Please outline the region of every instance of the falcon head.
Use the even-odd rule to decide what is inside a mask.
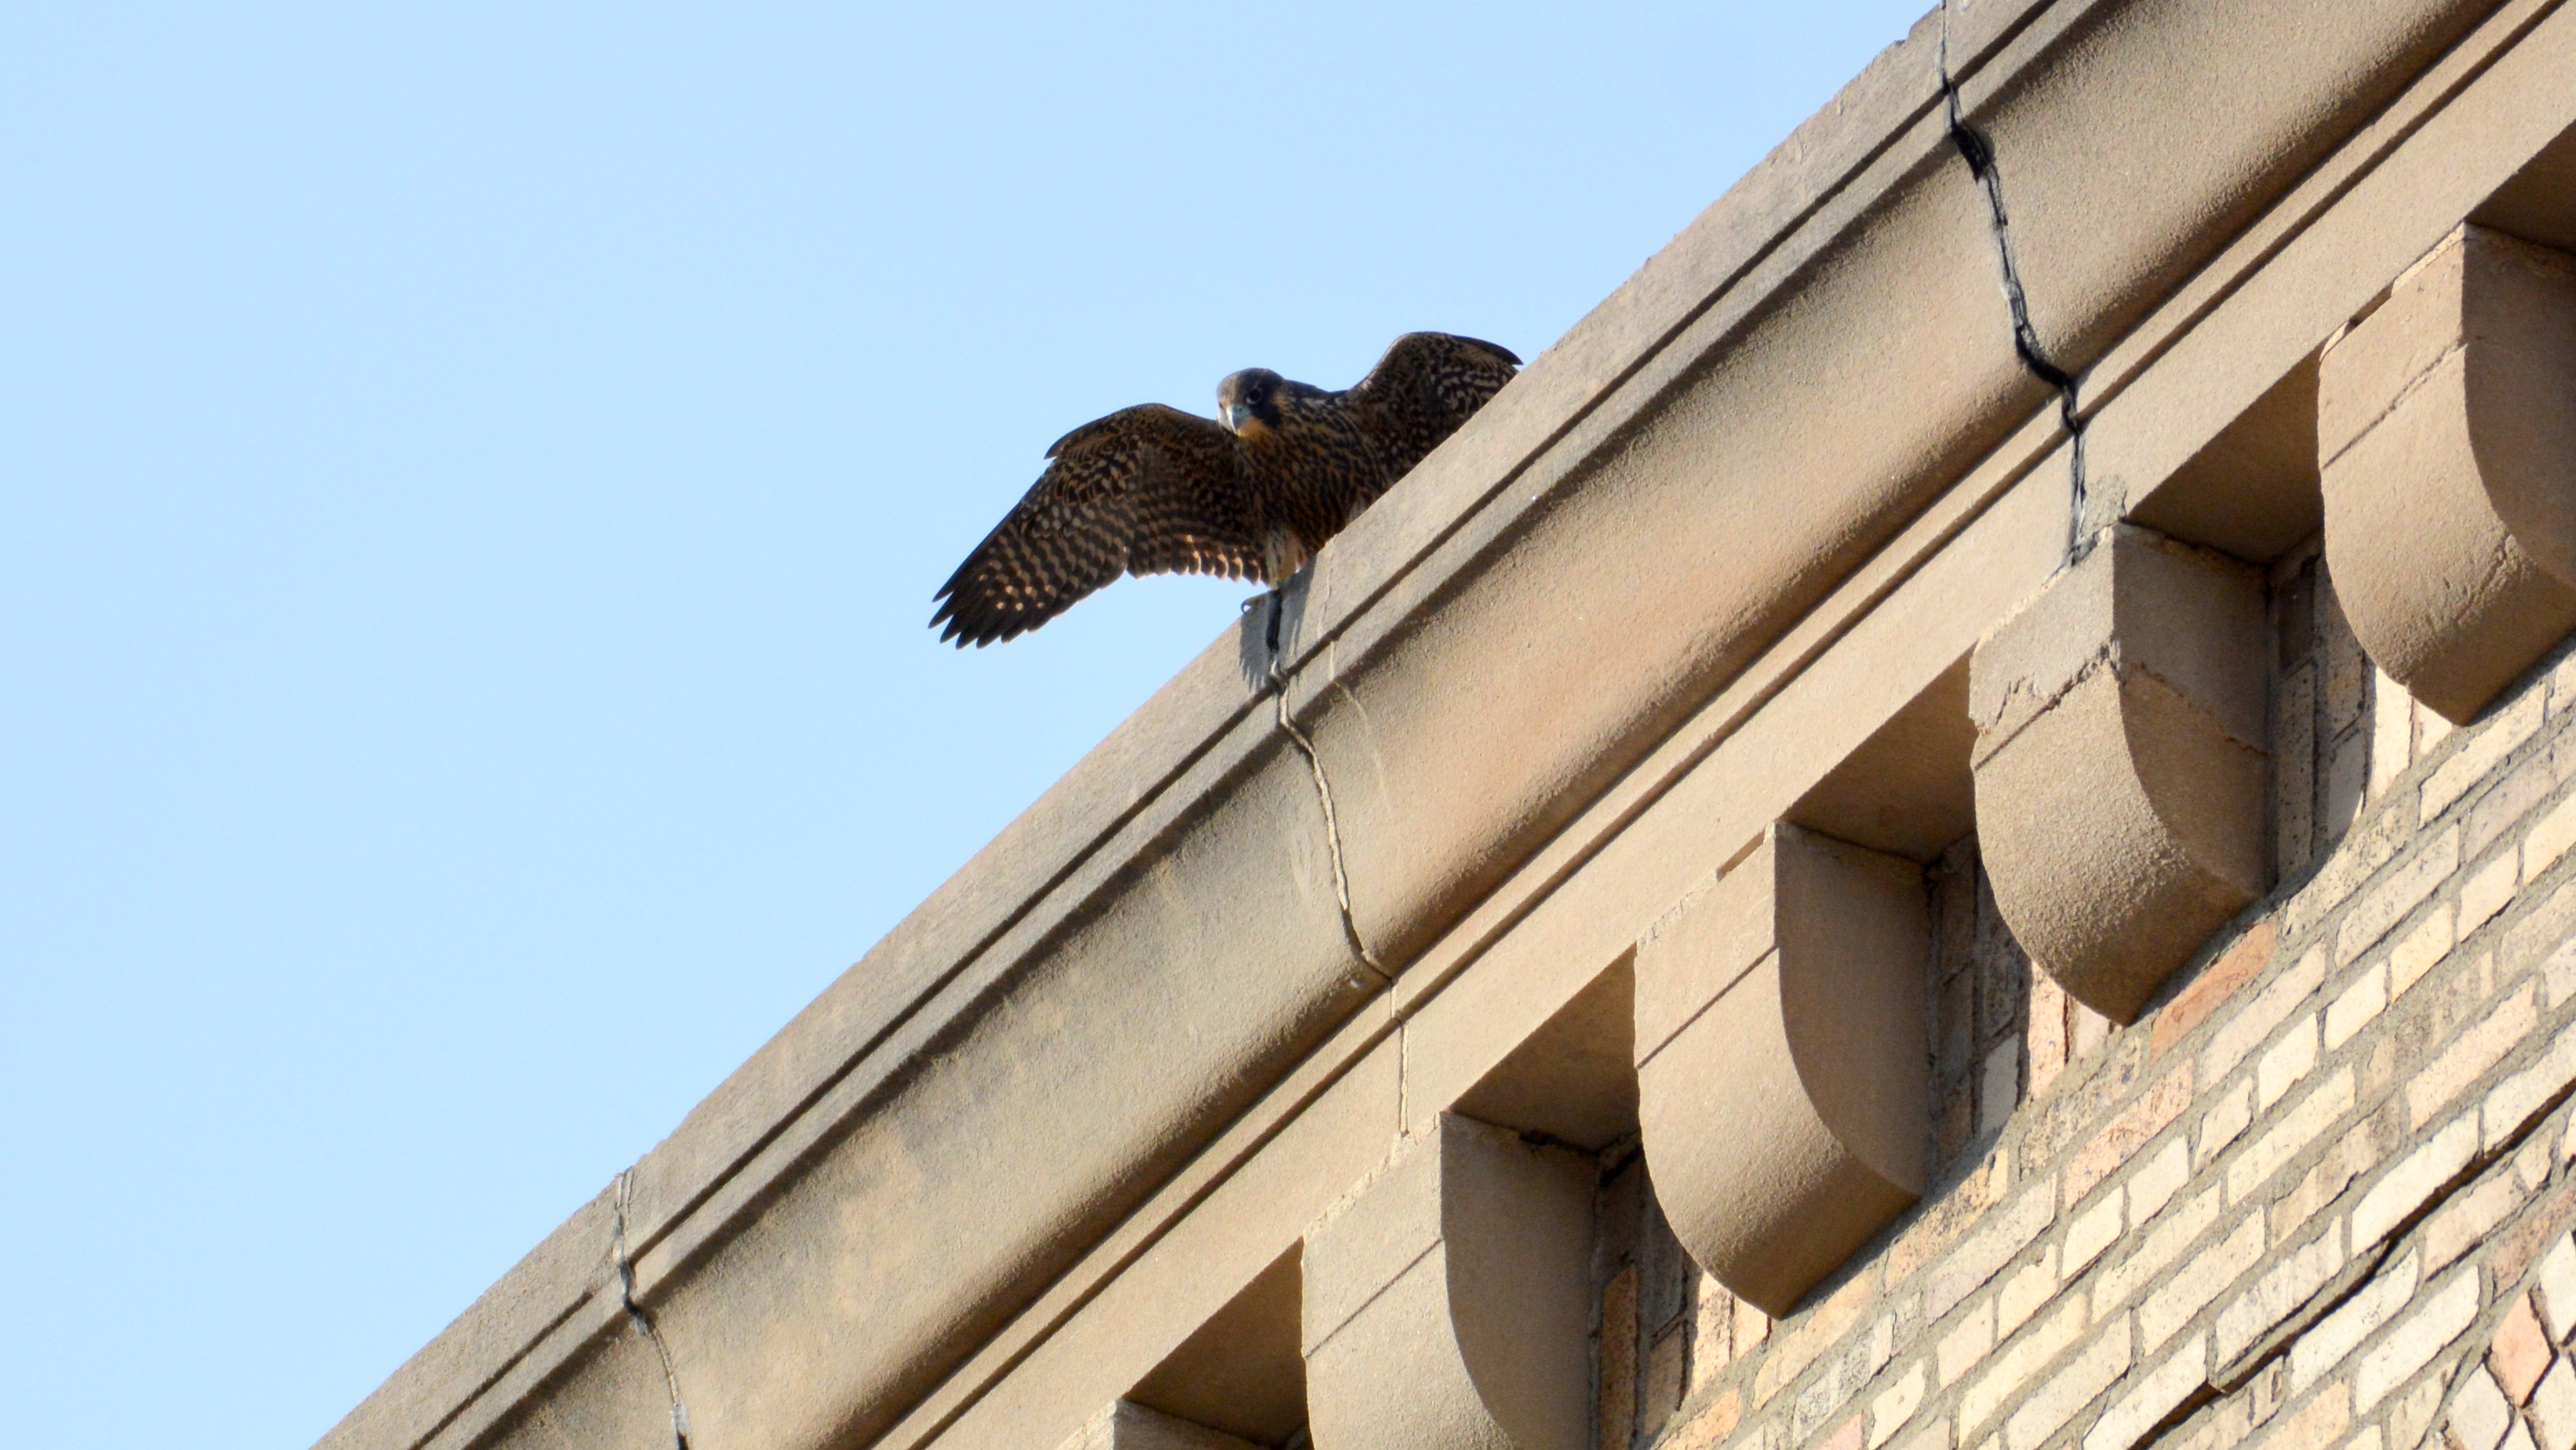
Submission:
[[[1281,423],[1279,397],[1296,386],[1272,370],[1255,368],[1235,372],[1221,381],[1217,393],[1220,419],[1230,431],[1242,437],[1259,438]]]

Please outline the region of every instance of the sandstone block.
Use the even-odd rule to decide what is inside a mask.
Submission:
[[[1971,712],[1979,734],[1973,765],[1981,846],[1998,906],[2023,945],[2080,1001],[2119,1022],[2132,1022],[2168,975],[2269,883],[2263,824],[2268,777],[2264,589],[2260,573],[2226,557],[2123,524],[1980,641],[1971,668]]]
[[[1589,1159],[1454,1115],[1444,1115],[1435,1128],[1306,1236],[1302,1327],[1311,1431],[1318,1450],[1362,1450],[1367,1447],[1583,1450],[1591,1442],[1590,1269],[1595,1173]]]
[[[1668,1221],[1693,1258],[1742,1298],[1779,1316],[1921,1193],[1927,1169],[1928,1077],[1922,964],[1929,945],[1926,899],[1919,866],[1779,824],[1718,884],[1669,915],[1637,949],[1635,1035],[1642,1137],[1656,1195]]]
[[[2320,364],[2319,429],[2328,563],[2354,631],[2374,660],[2416,697],[2456,723],[2467,721],[2576,623],[2576,415],[2563,400],[2576,375],[2576,260],[2474,225],[2464,226],[2398,283],[2386,302],[2325,352]]]

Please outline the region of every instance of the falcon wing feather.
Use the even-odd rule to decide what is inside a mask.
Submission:
[[[1044,623],[1124,573],[1192,572],[1239,578],[1257,576],[1260,552],[1246,508],[1243,460],[1233,436],[1215,422],[1159,404],[1124,409],[1071,431],[1048,450],[1049,465],[1023,499],[979,545],[934,596],[939,603],[930,623],[961,648],[1013,638]]]
[[[1445,333],[1417,332],[1398,337],[1367,376],[1347,394],[1370,421],[1373,433],[1389,456],[1394,475],[1400,477],[1468,419],[1507,384],[1521,366],[1519,357],[1497,344]]]

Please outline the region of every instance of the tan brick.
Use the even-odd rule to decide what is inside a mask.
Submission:
[[[2478,1275],[2473,1267],[2455,1273],[2432,1290],[2374,1346],[2362,1354],[2352,1378],[2357,1412],[2368,1413],[2387,1393],[2420,1372],[2434,1357],[2465,1333],[2476,1317],[2480,1296]]]
[[[1697,1277],[1691,1344],[1688,1395],[1697,1396],[1732,1360],[1731,1328],[1735,1311],[1733,1296],[1714,1276],[1701,1271]]]
[[[2530,1434],[2527,1424],[2517,1416],[2511,1423],[2500,1450],[2537,1450],[2536,1443]]]
[[[2330,1051],[2340,1048],[2385,1009],[2390,999],[2388,964],[2380,960],[2361,972],[2327,1009],[2324,1020],[2324,1046]]]
[[[2142,1303],[2138,1311],[2139,1331],[2147,1351],[2153,1352],[2261,1259],[2267,1237],[2265,1215],[2258,1211],[2246,1216],[2226,1237],[2198,1256]]]
[[[2576,757],[2564,737],[2508,773],[2480,795],[2464,816],[2463,855],[2474,859],[2524,819],[2532,809],[2550,795],[2576,765]],[[2509,849],[2500,855],[2519,864],[2517,850]]]
[[[2335,1383],[2290,1417],[2280,1422],[2263,1441],[2263,1450],[2321,1450],[2337,1441],[2350,1426],[2351,1414],[2350,1397],[2346,1386]]]
[[[1926,1321],[1935,1323],[1983,1284],[2050,1225],[2056,1214],[2057,1181],[2050,1177],[2024,1187],[2015,1199],[1949,1254],[1931,1273],[1926,1292]]]
[[[2576,880],[2555,888],[2537,907],[2528,911],[2506,932],[2500,950],[2506,979],[2514,978],[2576,937]],[[2570,738],[2569,746],[2576,750],[2576,738]]]
[[[1660,1450],[1709,1450],[1732,1434],[1741,1420],[1744,1404],[1741,1388],[1730,1387],[1701,1409],[1662,1442]]]
[[[2090,1135],[2071,1156],[2064,1171],[2064,1188],[2068,1202],[2078,1201],[2128,1161],[2133,1154],[2182,1114],[2191,1102],[2192,1066],[2186,1062],[2165,1074],[2155,1085]]]
[[[2127,1257],[2101,1275],[2093,1296],[2097,1314],[2106,1314],[2123,1303],[2142,1286],[2155,1282],[2194,1240],[2216,1221],[2221,1211],[2222,1191],[2212,1188],[2179,1203],[2168,1218],[2158,1224]]]
[[[1756,1405],[1767,1404],[1774,1394],[1796,1378],[1822,1354],[1840,1340],[1880,1298],[1874,1275],[1861,1274],[1846,1282],[1820,1304],[1797,1318],[1792,1329],[1778,1336],[1756,1373],[1754,1398]]]
[[[2391,676],[2373,669],[2369,712],[2371,736],[2370,795],[2375,798],[2384,795],[2413,760],[2414,702]]]
[[[1963,1390],[1956,1405],[1960,1431],[1964,1438],[1981,1429],[1998,1411],[2014,1402],[2031,1376],[2081,1337],[2085,1327],[2084,1303],[2079,1295],[1994,1352],[1982,1374]],[[2124,1319],[2112,1331],[2125,1343],[2129,1333]]]
[[[2465,1376],[2460,1391],[2454,1396],[2447,1420],[2450,1440],[2457,1442],[2448,1450],[2496,1450],[2515,1414],[2500,1387],[2485,1369],[2472,1367]]]
[[[2339,964],[2353,961],[2423,903],[2459,868],[2459,832],[2455,825],[2443,829],[2408,859],[2353,902],[2336,936],[2336,959]]]
[[[2155,1153],[2127,1182],[2131,1227],[2143,1228],[2189,1180],[2190,1158],[2187,1143],[2177,1138]]]
[[[2028,1096],[2035,1099],[2046,1093],[2069,1061],[2068,998],[2063,988],[2044,973],[2036,973],[2030,987],[2026,1008],[2026,1039],[2029,1070]]]
[[[2531,1427],[2540,1450],[2569,1450],[2576,1445],[2576,1370],[2572,1372],[2566,1359],[2553,1360],[2528,1405]]]
[[[2077,1001],[2070,1006],[2071,1036],[2071,1055],[2074,1061],[2084,1061],[2101,1048],[2111,1037],[2115,1026],[2109,1018]]]
[[[2460,749],[2429,774],[2421,790],[2420,818],[2428,821],[2436,818],[2532,736],[2542,723],[2545,706],[2544,692],[2530,691],[2503,711],[2494,713],[2480,723]]]
[[[2255,1195],[2274,1172],[2298,1155],[2354,1107],[2356,1078],[2348,1065],[2335,1071],[2236,1155],[2226,1171],[2231,1203],[2243,1202]]]
[[[2381,811],[2356,824],[2305,888],[2299,892],[2284,911],[2283,932],[2294,939],[2302,936],[2351,897],[2352,893],[2389,861],[2414,834],[2410,810],[2403,819],[2397,812]]]
[[[1999,1338],[2009,1336],[2056,1295],[2059,1285],[2056,1248],[2052,1246],[2043,1249],[2038,1258],[2004,1275],[1996,1295],[1997,1334]]]
[[[2267,1110],[2276,1103],[2315,1066],[2319,1049],[2319,1020],[2317,1014],[2311,1013],[2294,1021],[2256,1063],[2257,1111]]]
[[[1655,1438],[1682,1403],[1686,1387],[1688,1336],[1677,1324],[1660,1336],[1650,1348],[1640,1409],[1640,1435],[1650,1441]]]
[[[1876,1376],[1892,1360],[1898,1327],[1897,1314],[1880,1316],[1862,1342],[1862,1353],[1856,1358],[1846,1358],[1843,1377],[1853,1388],[1852,1393],[1856,1394],[1858,1385]]]
[[[2458,731],[2458,727],[2427,705],[2417,700],[2414,705],[2414,741],[2413,758],[2418,761],[2430,760],[2440,752],[2439,747]],[[2424,819],[2431,819],[2431,813],[2426,813]]]
[[[2405,1307],[2420,1283],[2420,1258],[2409,1252],[2387,1264],[2335,1310],[2294,1341],[2289,1359],[2291,1393],[2302,1393],[2331,1374],[2366,1339]]]
[[[2454,943],[2452,907],[2445,903],[2435,906],[2421,921],[2407,930],[2390,952],[2389,962],[2393,997],[2401,997],[2449,953]]]
[[[2374,1123],[2364,1119],[2345,1133],[2294,1185],[2276,1195],[2268,1211],[2275,1240],[2286,1240],[2300,1236],[2326,1207],[2334,1202],[2364,1167],[2377,1164],[2377,1134]]]
[[[2457,1177],[2477,1154],[2479,1141],[2475,1117],[2465,1116],[2447,1125],[2403,1158],[2368,1189],[2353,1210],[2350,1226],[2353,1249],[2356,1254],[2380,1242],[2397,1226],[2415,1214],[2434,1193]]]
[[[2081,1273],[2121,1235],[2124,1218],[2124,1190],[2115,1186],[2094,1206],[2070,1217],[2061,1253],[2060,1274],[2067,1279],[2072,1279]]]
[[[2235,1360],[2297,1311],[2344,1268],[2341,1224],[2334,1224],[2294,1252],[2275,1258],[2243,1293],[2221,1311],[2213,1327],[2213,1348],[2222,1366]]]
[[[2481,1109],[2484,1145],[2490,1152],[2504,1145],[2576,1080],[2576,1024],[2560,1028],[2541,1057],[2524,1070],[2507,1076],[2490,1091]]]
[[[2548,691],[2550,698],[2549,713],[2555,715],[2576,702],[2576,653],[2562,659],[2553,669],[2549,678]]]
[[[2527,1187],[2517,1182],[2515,1173],[2492,1171],[2465,1189],[2451,1194],[2424,1224],[2420,1240],[2427,1273],[2435,1272],[2481,1243],[2519,1207],[2527,1196]]]
[[[2252,1122],[2254,1090],[2251,1081],[2245,1081],[2217,1095],[2203,1112],[2193,1160],[2196,1167],[2205,1167],[2230,1147]]]
[[[1924,1364],[1917,1362],[1900,1375],[1896,1381],[1873,1400],[1869,1418],[1868,1450],[1879,1450],[1920,1408],[1928,1388],[1928,1378]]]
[[[1630,1444],[1636,1421],[1636,1351],[1638,1332],[1637,1269],[1629,1264],[1614,1274],[1603,1290],[1598,1351],[1599,1390],[1596,1445],[1603,1450],[1617,1450]]]
[[[1862,1416],[1854,1415],[1838,1426],[1818,1443],[1816,1450],[1862,1450],[1864,1421]]]
[[[2082,1440],[2083,1450],[2128,1450],[2206,1383],[2208,1351],[2206,1337],[2196,1335],[2136,1382],[2104,1412]]]
[[[1886,1253],[1886,1278],[1891,1285],[1911,1278],[1983,1219],[1984,1214],[2008,1184],[2006,1154],[1994,1151],[1949,1192],[1927,1205],[1914,1222],[1902,1231]],[[1739,1355],[1749,1342],[1739,1337],[1736,1342]]]
[[[2459,1035],[2437,1058],[2417,1073],[2406,1089],[2411,1126],[2418,1129],[2517,1045],[2537,1025],[2532,983],[2526,982],[2512,992],[2481,1022]]]
[[[2544,1326],[2553,1342],[2564,1343],[2576,1332],[2576,1242],[2563,1232],[2557,1236],[2542,1258],[2537,1286],[2540,1311]]]
[[[1983,1360],[1992,1349],[1996,1338],[1993,1302],[1987,1299],[1963,1315],[1957,1326],[1941,1340],[1936,1350],[1936,1364],[1940,1383],[1946,1388]]]
[[[2526,1294],[2515,1297],[2491,1337],[2486,1356],[2487,1368],[2513,1404],[2527,1403],[2554,1358],[2554,1350]]]
[[[2116,1322],[2025,1398],[2006,1423],[2004,1437],[2007,1450],[2037,1450],[2126,1373],[2132,1364],[2131,1338],[2126,1322]]]
[[[2158,1014],[2150,1038],[2150,1056],[2160,1057],[2212,1014],[2214,1010],[2267,963],[2277,940],[2278,928],[2275,918],[2266,918],[2254,924],[2180,992]]]
[[[2547,811],[2531,824],[2522,843],[2522,881],[2527,884],[2542,875],[2564,855],[2572,844],[2576,844],[2576,795],[2572,795]]]
[[[1981,1137],[2001,1131],[2020,1099],[2021,1043],[2007,1040],[1991,1050],[1984,1061],[1979,1090],[1978,1131]]]
[[[1769,1335],[1772,1322],[1766,1313],[1749,1302],[1738,1299],[1735,1303],[1731,1340],[1734,1355],[1740,1358],[1765,1342]]]
[[[2316,992],[2325,975],[2326,961],[2322,949],[2311,951],[2254,995],[2238,1012],[2215,1028],[2199,1059],[2199,1081],[2206,1085],[2220,1082]]]
[[[2458,936],[2465,938],[2509,904],[2516,894],[2518,874],[2516,857],[2509,851],[2472,870],[2462,886],[2456,928]]]
[[[1895,1450],[1951,1450],[1953,1442],[1951,1422],[1946,1417],[1935,1419],[1920,1429],[1909,1434],[1895,1445]]]
[[[2564,1005],[2571,996],[2576,996],[2576,940],[2572,940],[2551,954],[2542,964],[2542,982],[2545,1004],[2553,1012]]]

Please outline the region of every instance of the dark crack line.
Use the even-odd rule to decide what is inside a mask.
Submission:
[[[2058,392],[2061,421],[2070,438],[2071,498],[2064,561],[2071,565],[2086,552],[2084,525],[2088,491],[2085,440],[2086,421],[2080,409],[2078,379],[2050,358],[2031,319],[2028,298],[2015,254],[1997,155],[1991,139],[1965,120],[1960,93],[1947,65],[1947,5],[1945,0],[1937,66],[1950,138],[1985,195],[1999,261],[2002,287],[2009,309],[2014,350],[2027,371]]]
[[[627,1223],[632,1187],[632,1169],[621,1171],[615,1183],[613,1253],[624,1313],[656,1351],[668,1395],[674,1450],[689,1450],[687,1410],[678,1385],[673,1359],[663,1335],[638,1300],[634,1261],[629,1242]]]
[[[1288,682],[1274,647],[1269,663],[1269,679],[1275,696],[1277,725],[1307,761],[1318,794],[1340,920],[1347,941],[1361,962],[1383,982],[1391,982],[1393,978],[1361,935],[1353,911],[1340,831],[1327,773],[1310,738],[1293,723],[1288,702]]]

